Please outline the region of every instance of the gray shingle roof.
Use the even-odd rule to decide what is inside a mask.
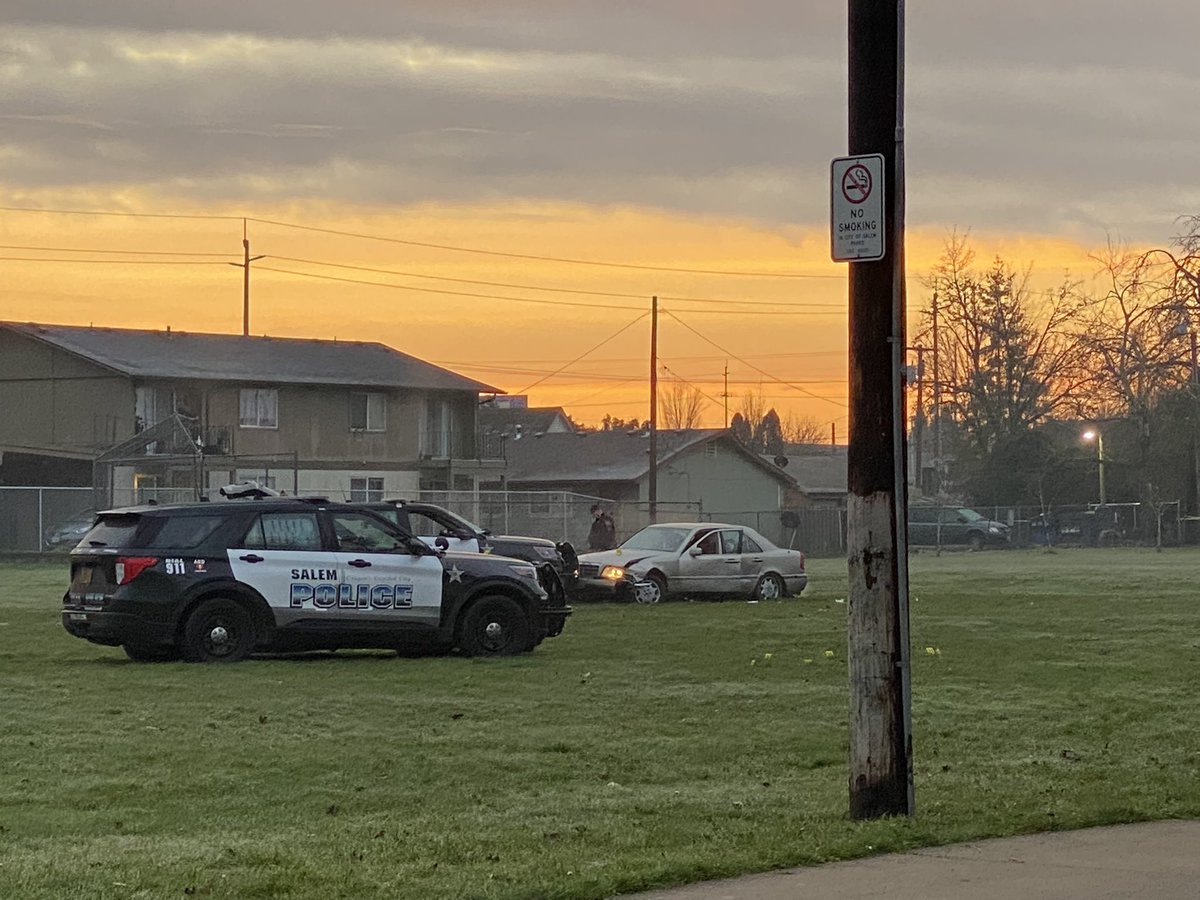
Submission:
[[[479,409],[479,425],[482,430],[505,434],[511,434],[519,428],[525,436],[546,432],[558,416],[569,422],[569,418],[562,407],[496,408],[484,405]]]
[[[794,479],[803,492],[811,494],[845,494],[847,490],[847,455],[845,447],[834,447],[803,454],[787,454],[786,473]],[[772,461],[773,457],[765,456],[763,460]]]
[[[601,431],[572,433],[550,433],[539,436],[524,436],[517,440],[509,439],[506,443],[510,482],[555,483],[578,481],[636,481],[649,471],[649,440],[646,432]],[[789,475],[745,448],[725,429],[694,429],[658,432],[658,459],[660,466],[682,452],[716,439],[724,440],[744,453],[748,460],[759,464],[783,481],[792,482]]]
[[[317,384],[455,390],[498,393],[502,391],[401,352],[380,343],[268,337],[0,322],[1,327],[49,344],[122,373],[139,378],[171,378],[288,384]]]

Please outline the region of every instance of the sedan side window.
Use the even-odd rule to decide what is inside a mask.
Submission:
[[[725,530],[720,532],[723,554],[740,554],[742,552],[742,532],[739,530]]]
[[[760,545],[748,535],[743,532],[742,535],[742,553],[762,553],[763,551]]]
[[[697,545],[700,549],[701,555],[714,555],[719,554],[720,550],[719,539],[719,532],[714,531],[707,534],[698,541]]]

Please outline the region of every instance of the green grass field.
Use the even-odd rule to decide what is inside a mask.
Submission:
[[[348,653],[214,666],[129,663],[120,650],[91,646],[66,635],[57,619],[66,566],[0,564],[0,898],[236,897],[595,898],[659,885],[994,835],[1200,814],[1200,602],[1195,585],[1200,553],[1074,550],[914,556],[912,611],[917,817],[860,823],[848,820],[845,563],[817,560],[806,597],[785,602],[583,607],[564,632],[527,657],[495,661]]]

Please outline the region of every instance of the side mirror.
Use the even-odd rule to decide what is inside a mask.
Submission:
[[[438,536],[434,543],[438,550],[447,551],[449,547],[449,542],[445,536]]]
[[[702,555],[702,550],[698,543],[690,547],[687,552],[689,556],[693,557],[697,557]]]

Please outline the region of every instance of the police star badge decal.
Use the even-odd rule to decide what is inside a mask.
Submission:
[[[464,572],[457,567],[455,563],[449,571],[448,570],[449,581],[453,583],[457,582],[461,582]]]

